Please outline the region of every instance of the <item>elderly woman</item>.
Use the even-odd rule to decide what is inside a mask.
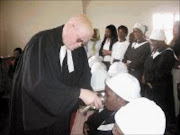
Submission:
[[[150,52],[150,46],[149,42],[144,39],[145,27],[145,26],[139,23],[136,23],[133,28],[134,42],[130,45],[129,46],[124,56],[123,62],[125,63],[128,69],[129,73],[136,77],[141,83],[141,80],[143,72],[143,67],[144,63]]]
[[[100,38],[100,34],[99,30],[95,28],[94,31],[94,33],[92,37],[85,47],[86,53],[87,51],[87,56],[88,58],[92,56],[99,56],[99,51],[101,46],[101,42],[102,43]]]
[[[150,36],[151,42],[152,42],[153,50],[151,54],[147,59],[144,65],[144,83],[146,84],[145,89],[145,97],[146,97],[154,101],[162,108],[166,115],[167,119],[167,131],[172,130],[172,127],[170,127],[174,122],[175,118],[174,109],[174,103],[173,90],[172,73],[171,73],[173,65],[174,65],[175,59],[174,51],[166,45],[164,41],[165,41],[166,38],[163,30],[154,30]]]

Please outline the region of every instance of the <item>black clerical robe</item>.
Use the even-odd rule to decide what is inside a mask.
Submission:
[[[37,34],[28,42],[24,50],[23,54],[18,63],[13,82],[13,92],[11,104],[10,121],[10,134],[17,135],[25,135],[23,134],[32,135],[69,135],[69,130],[71,113],[74,107],[77,105],[80,93],[80,88],[85,88],[90,89],[90,81],[91,75],[90,70],[88,64],[86,53],[83,47],[77,49],[72,51],[72,55],[74,64],[74,71],[69,74],[67,63],[67,55],[63,61],[63,65],[61,68],[59,57],[60,48],[64,45],[62,39],[62,33],[63,25],[54,29],[44,31]]]
[[[145,97],[149,98],[149,99],[154,101],[162,108],[166,115],[167,125],[174,122],[175,119],[174,106],[173,86],[172,73],[171,73],[173,65],[174,65],[175,59],[173,51],[168,48],[168,46],[164,45],[155,52],[152,53],[147,59],[144,65],[144,76],[146,84],[147,84],[145,88]],[[168,128],[167,126],[166,130]]]

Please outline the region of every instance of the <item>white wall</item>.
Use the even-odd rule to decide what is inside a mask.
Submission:
[[[154,1],[156,0],[148,1],[150,0],[139,1],[133,0],[135,1],[126,1],[120,0],[122,1],[115,1],[106,0],[102,1],[90,1],[86,3],[86,7],[85,11],[87,14],[91,19],[94,24],[94,27],[100,28],[101,35],[102,39],[104,35],[104,30],[106,26],[110,24],[114,24],[117,27],[121,25],[125,25],[129,28],[129,32],[132,32],[133,25],[137,22],[147,25],[149,28],[149,32],[148,30],[147,35],[149,35],[151,30],[152,30],[152,15],[155,13],[179,13],[180,9],[179,4],[180,6],[180,4],[179,0],[175,1],[171,0],[167,1]]]
[[[133,25],[137,22],[139,22],[149,26],[149,31],[147,34],[148,36],[152,28],[152,14],[161,12],[166,13],[170,12],[175,13],[179,13],[180,9],[179,8],[180,3],[179,0],[167,0],[165,1],[161,0],[157,1],[153,0],[151,1],[147,0],[139,1],[134,0],[130,1],[116,0],[115,1],[111,0],[76,0],[68,1],[70,0],[54,1],[48,1],[45,0],[41,1],[0,1],[0,56],[5,56],[10,55],[15,47],[20,47],[24,48],[25,45],[32,36],[38,31],[55,27],[65,23],[70,16],[84,12],[89,16],[93,23],[95,27],[99,28],[101,33],[101,37],[103,38],[104,30],[107,25],[113,24],[117,27],[120,25],[126,25],[131,33]]]
[[[68,18],[73,15],[82,13],[83,9],[82,8],[82,1],[75,1],[71,0],[73,1],[0,1],[0,21],[1,19],[0,26],[0,56],[4,56],[11,55],[13,51],[14,48],[19,47],[24,48],[25,45],[34,34],[42,30],[43,30],[59,26],[67,21]]]

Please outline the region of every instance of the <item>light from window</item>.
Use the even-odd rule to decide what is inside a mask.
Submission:
[[[160,29],[164,30],[166,37],[166,43],[169,44],[173,37],[173,27],[174,21],[180,20],[179,19],[179,14],[174,15],[173,13],[169,13],[163,14],[157,13],[153,15],[153,29]]]
[[[178,14],[176,14],[175,17],[175,21],[179,21],[180,19],[180,15]]]

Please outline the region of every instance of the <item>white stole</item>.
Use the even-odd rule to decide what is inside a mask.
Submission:
[[[73,72],[74,70],[74,65],[72,57],[72,52],[68,49],[67,48],[64,44],[63,47],[62,45],[59,52],[59,56],[61,68],[63,66],[63,62],[66,55],[67,52],[67,64],[69,73]]]

